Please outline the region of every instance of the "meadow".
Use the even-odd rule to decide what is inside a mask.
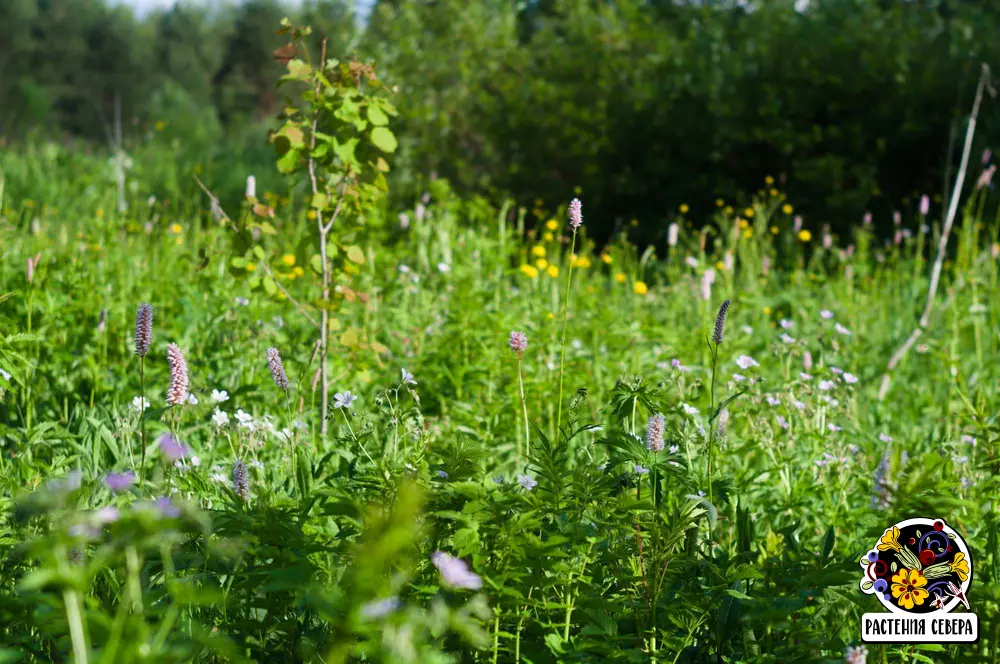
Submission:
[[[775,178],[763,173],[755,196],[719,202],[705,224],[678,208],[658,248],[633,245],[625,232],[600,245],[589,238],[586,190],[526,206],[457,195],[441,178],[403,209],[359,195],[361,214],[346,216],[301,176],[278,191],[261,191],[248,179],[246,200],[224,207],[183,172],[183,197],[158,198],[142,187],[143,172],[171,173],[177,166],[151,142],[131,155],[138,166],[123,209],[108,157],[53,143],[19,146],[0,155],[0,662],[203,662],[1000,662],[1000,589],[997,370],[1000,353],[1000,222],[983,214],[984,189],[962,201],[929,324],[882,386],[889,358],[911,333],[924,306],[943,215],[939,201],[925,199],[896,221],[894,236],[882,239],[865,219],[840,238],[802,218]],[[913,514],[945,518],[974,552],[975,580],[968,597],[981,622],[978,644],[861,646],[859,619],[875,602],[859,591],[860,560],[886,527]],[[386,146],[379,115],[369,110],[365,139]],[[331,209],[338,224],[316,249]]]

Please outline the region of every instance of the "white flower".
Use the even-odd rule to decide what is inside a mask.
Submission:
[[[749,335],[753,334],[753,330],[754,331],[752,327],[748,325],[745,325],[741,328],[744,334]]]
[[[787,421],[782,415],[776,415],[776,419],[779,425],[782,428],[787,430],[790,427]]]
[[[879,433],[879,439],[883,442],[887,442],[885,443],[891,442],[894,440],[892,437],[884,433]]]
[[[699,264],[698,260],[692,256],[688,256],[684,259],[687,265],[692,268],[698,268]]]
[[[828,423],[827,428],[832,432],[837,432],[842,431],[842,427],[839,426],[833,423]]]
[[[964,443],[969,444],[973,446],[977,446],[977,439],[970,435],[962,435],[961,440]]]
[[[179,460],[174,462],[174,467],[183,472],[187,470],[188,469],[186,465],[183,460]]]
[[[211,475],[211,480],[218,483],[223,484],[227,484],[229,480],[226,475],[220,472],[216,472]]]
[[[240,306],[244,306],[245,307],[249,305],[249,300],[245,298],[241,297],[236,297],[235,300],[236,304]]]
[[[845,382],[849,384],[853,384],[858,382],[858,378],[854,375],[848,372],[842,374],[842,378]]]
[[[400,264],[398,268],[399,272],[403,274],[406,274],[410,272],[410,268],[408,265],[404,264]]]
[[[781,341],[786,344],[791,344],[795,342],[796,341],[794,338],[787,334],[782,334],[780,338]]]
[[[189,405],[197,405],[199,402],[197,398],[193,393],[189,393],[186,400]]]
[[[820,390],[826,391],[834,389],[835,385],[832,381],[826,380],[822,380],[818,386]]]
[[[820,311],[820,316],[824,319],[828,320],[833,318],[834,314],[830,311],[825,309]]]
[[[844,371],[837,367],[833,366],[830,367],[831,372],[837,375],[839,375],[843,373],[843,372]]]
[[[827,395],[822,395],[820,398],[832,407],[836,408],[839,404],[839,400],[838,400]]]
[[[253,468],[260,470],[264,469],[263,463],[256,459],[249,461],[247,465]]]
[[[438,270],[442,273],[447,273],[451,271],[451,267],[448,263],[444,262],[439,262],[437,266]]]
[[[758,362],[751,357],[746,355],[742,355],[737,357],[735,361],[740,368],[745,370],[751,367],[759,366]]]
[[[785,319],[781,319],[780,322],[780,326],[784,329],[790,329],[794,326],[794,322],[790,320]]]
[[[534,478],[527,474],[517,474],[517,481],[524,489],[529,491],[533,489],[538,483]]]
[[[303,420],[295,419],[292,424],[293,428],[301,430],[307,429],[309,427]]]
[[[151,403],[146,399],[139,397],[134,397],[132,401],[132,407],[135,411],[140,413],[149,408]]]
[[[255,430],[255,424],[252,416],[239,409],[234,415],[241,427],[246,429]]]
[[[835,324],[835,329],[839,334],[848,336],[852,334],[850,331],[839,323]]]
[[[795,408],[799,410],[803,410],[805,409],[805,405],[803,402],[796,400],[792,399],[792,404]]]
[[[634,472],[639,475],[649,474],[649,469],[644,467],[640,465],[634,465]]]
[[[8,372],[7,372],[2,369],[0,369],[0,377],[1,375],[4,379],[4,380],[9,382],[12,376],[13,375]]]
[[[770,395],[766,395],[766,400],[770,406],[776,406],[780,405],[780,398]]]
[[[200,467],[200,463],[201,463],[200,457],[196,456],[192,456],[190,460],[191,466],[196,467]]]
[[[746,380],[746,378],[743,374],[734,373],[732,376],[733,381],[738,382],[742,382]]]
[[[211,394],[211,400],[216,403],[222,403],[228,400],[229,398],[227,391],[223,390],[213,390]]]
[[[344,393],[336,393],[335,396],[334,407],[339,409],[344,408],[350,409],[353,403],[358,397],[349,391],[345,391]]]
[[[800,378],[804,381],[808,381],[812,380],[813,376],[805,372],[800,372]]]
[[[216,408],[212,416],[212,420],[216,427],[221,427],[226,426],[229,422],[229,416],[226,412]]]
[[[676,445],[671,445],[668,450],[670,454],[678,454],[679,452],[679,446],[675,444]]]
[[[700,412],[698,409],[686,403],[681,403],[681,406],[685,413],[692,416],[696,415]]]
[[[403,384],[417,385],[417,383],[414,379],[413,373],[408,372],[404,367],[401,371],[402,380]]]

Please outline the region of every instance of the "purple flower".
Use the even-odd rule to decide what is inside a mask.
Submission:
[[[928,195],[923,195],[920,200],[919,211],[922,216],[926,216],[929,214],[930,202]]]
[[[835,384],[831,381],[827,380],[823,380],[818,385],[819,389],[823,391],[827,391],[835,388]]]
[[[781,319],[780,321],[780,325],[782,328],[787,330],[792,328],[794,326],[794,322],[790,320],[785,319]]]
[[[835,329],[838,333],[842,335],[849,336],[852,334],[848,329],[839,323],[835,323]]]
[[[512,331],[509,338],[509,345],[511,350],[519,354],[525,351],[528,344],[528,340],[526,335],[524,332]]]
[[[131,471],[127,471],[120,473],[108,473],[105,477],[105,484],[115,493],[120,493],[127,490],[136,480],[135,474]]]
[[[533,489],[538,483],[534,478],[527,474],[516,474],[517,481],[524,489],[529,491]]]
[[[759,366],[756,360],[749,356],[745,355],[740,355],[735,361],[740,368],[745,370],[751,367]]]
[[[169,497],[163,496],[154,501],[153,506],[160,514],[162,517],[169,518],[175,518],[181,515],[180,509],[170,501]]]
[[[776,415],[776,419],[780,427],[787,430],[790,427],[787,421],[782,415]]]
[[[482,579],[470,570],[467,564],[462,560],[442,551],[436,551],[431,557],[431,561],[439,571],[443,584],[450,587],[462,589],[477,590],[482,587]]]
[[[650,417],[648,421],[647,432],[647,449],[656,452],[664,450],[664,442],[665,418],[661,413]]]
[[[400,605],[400,601],[398,597],[393,596],[381,600],[377,600],[369,602],[362,606],[360,610],[362,617],[369,619],[376,619],[384,617],[398,609]]]
[[[189,453],[188,448],[177,440],[172,434],[168,433],[160,437],[158,444],[161,453],[171,461],[176,461],[185,458]]]
[[[879,439],[883,442],[884,442],[888,443],[893,441],[894,439],[890,436],[884,433],[880,433],[879,435]]]
[[[582,203],[578,198],[574,198],[569,205],[570,226],[576,231],[583,223],[582,212]]]
[[[832,311],[824,309],[820,311],[820,317],[826,320],[832,319],[834,315]]]
[[[643,466],[639,465],[634,465],[634,472],[639,475],[644,475],[649,473],[649,469]]]

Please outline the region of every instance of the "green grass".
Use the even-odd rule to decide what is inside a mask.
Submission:
[[[906,219],[912,237],[885,247],[862,228],[825,250],[818,228],[807,243],[797,238],[780,197],[757,200],[745,230],[723,210],[704,234],[681,221],[680,240],[663,255],[618,240],[599,250],[587,238],[586,196],[568,309],[569,230],[562,210],[550,231],[544,215],[455,198],[441,185],[400,230],[396,210],[381,210],[355,233],[364,261],[341,261],[331,336],[331,392],[357,394],[352,409],[331,409],[329,435],[322,438],[314,345],[318,277],[309,266],[313,229],[294,191],[276,204],[275,235],[263,237],[264,257],[290,297],[251,287],[262,268],[232,267],[246,249],[188,185],[150,206],[141,187],[130,193],[131,212],[117,216],[113,181],[91,182],[86,157],[42,147],[2,158],[6,180],[0,228],[0,369],[0,458],[0,661],[78,661],[691,662],[834,662],[860,640],[859,617],[879,605],[859,591],[862,558],[886,527],[911,516],[943,517],[969,544],[975,567],[969,598],[982,634],[975,646],[869,646],[869,661],[1000,661],[997,373],[1000,352],[996,226],[971,211],[958,223],[931,327],[895,372],[886,400],[875,397],[888,358],[914,326],[927,291],[927,256],[940,224]],[[154,342],[145,363],[147,461],[142,482],[114,495],[103,482],[106,473],[140,469],[139,361],[131,344],[136,306],[146,300],[154,305]],[[183,349],[198,403],[166,410],[168,342]],[[708,342],[720,302],[733,301],[718,357],[715,403],[729,401],[724,432],[709,422],[713,351]],[[439,550],[461,558],[483,582],[480,590],[448,587],[430,557]],[[177,469],[159,450],[158,440],[170,430],[200,460]],[[658,412],[666,418],[666,451],[645,450],[646,420]],[[530,432],[525,429],[516,355],[506,346],[512,329],[529,336],[520,365]],[[278,347],[292,386],[287,396],[272,382],[265,355]],[[249,465],[249,499],[233,492],[232,470],[237,457]],[[886,459],[888,488],[874,496],[876,468]],[[707,485],[708,431],[714,432],[713,486]],[[259,423],[252,431],[237,424],[238,409]],[[542,258],[549,263],[534,276],[520,267]],[[24,266],[36,253],[41,258],[30,283]],[[707,299],[701,283],[708,268],[716,271]],[[178,512],[147,506],[165,495]],[[216,406],[230,415],[227,426],[212,421]],[[228,401],[213,403],[212,390],[228,391]],[[736,366],[744,354],[759,366]],[[79,471],[79,488],[63,480]]]

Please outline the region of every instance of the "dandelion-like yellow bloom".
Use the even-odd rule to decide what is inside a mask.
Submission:
[[[247,272],[254,272],[256,269],[256,264],[254,263],[249,263],[245,268]]]
[[[720,208],[724,206],[724,200],[720,198],[715,201],[717,207],[721,207]]]
[[[766,315],[770,315],[772,310],[771,309],[769,306],[764,306],[762,312]]]
[[[969,575],[969,566],[964,553],[958,552],[953,560],[949,564],[951,571],[957,573],[961,581],[965,581]]]
[[[732,215],[734,211],[732,207],[733,206],[726,206],[724,210],[724,214],[728,215]]]
[[[749,218],[753,218],[755,214],[755,211],[751,208],[746,208],[744,211],[744,216],[748,217]]]
[[[173,234],[178,234],[182,233],[183,229],[181,225],[178,223],[174,223],[169,228],[170,232],[175,233]]]
[[[546,273],[551,277],[556,278],[559,274],[559,267],[555,265],[549,265],[547,269],[546,268]]]
[[[798,234],[798,239],[803,242],[809,242],[812,237],[810,231],[806,229],[801,229]]]
[[[529,264],[524,264],[520,266],[520,271],[527,276],[532,279],[537,278],[539,273],[537,269],[533,266]]]
[[[293,273],[298,277],[300,277],[304,276],[304,270],[301,266],[297,266],[293,269]]]
[[[184,241],[184,238],[181,236],[177,236],[175,242],[178,245],[182,245]]]
[[[787,203],[782,206],[782,212],[785,214],[789,215],[793,213],[793,206]]]
[[[578,268],[585,269],[591,267],[592,264],[588,256],[578,256],[574,255],[572,258],[572,265]]]
[[[290,267],[295,265],[296,259],[294,254],[287,254],[282,257],[282,261],[285,265]]]
[[[724,262],[722,261],[717,261],[716,265],[715,266],[717,270],[724,270],[725,266]]]
[[[879,541],[877,549],[881,551],[887,551],[889,550],[900,551],[900,545],[898,541],[900,534],[899,528],[894,526],[890,529],[887,529]]]
[[[552,312],[548,312],[547,317],[549,320],[553,320],[555,318],[555,314]]]
[[[769,175],[765,177],[765,184],[769,186],[773,185],[774,181],[775,181],[773,177]]]
[[[532,248],[532,256],[544,258],[546,255],[546,248],[542,245],[537,245]]]
[[[929,592],[923,587],[927,585],[927,580],[919,570],[904,568],[892,577],[892,595],[897,599],[897,603],[905,609],[910,610],[916,605],[922,605],[925,599],[929,596]]]
[[[546,222],[546,228],[550,231],[556,231],[559,227],[559,222],[555,219],[551,219]]]
[[[753,234],[751,229],[745,229],[743,232],[743,237],[746,238],[751,238]]]
[[[316,211],[314,210],[309,210],[307,213],[307,218],[310,220],[315,220],[317,216]]]
[[[681,214],[686,214],[689,210],[689,206],[685,203],[686,204],[682,204],[679,206],[679,210]]]
[[[610,264],[614,261],[613,260],[612,256],[606,253],[602,253],[601,256],[601,260],[606,264]]]
[[[773,225],[770,227],[770,231],[773,235],[777,235],[779,233],[779,229],[777,226]]]
[[[768,193],[772,197],[777,197],[779,193],[777,189],[773,188],[771,188]]]
[[[633,285],[633,289],[636,295],[645,295],[648,291],[648,287],[644,282],[640,281],[635,281]]]
[[[737,218],[737,221],[740,228],[746,230],[749,226],[749,224],[747,220],[741,218]]]
[[[615,281],[619,283],[625,283],[627,279],[625,274],[621,272],[617,272],[614,276]]]
[[[103,208],[98,208],[95,212],[95,216],[99,219],[103,218],[105,213],[104,212]]]
[[[540,258],[535,261],[535,266],[540,270],[545,270],[549,265],[548,261],[544,258]]]
[[[549,232],[548,232],[543,235],[543,240],[546,242],[551,242],[555,240],[553,233]]]

